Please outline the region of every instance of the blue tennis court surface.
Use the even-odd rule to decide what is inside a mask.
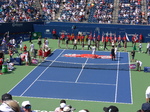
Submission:
[[[91,51],[75,50],[58,49],[54,51],[52,55],[47,58],[46,60],[53,60],[52,62],[48,62],[46,66],[39,65],[33,70],[23,79],[13,88],[11,89],[9,93],[10,93],[14,96],[27,97],[51,98],[77,100],[93,101],[104,102],[125,103],[127,103],[131,104],[132,102],[132,91],[130,75],[130,70],[119,70],[119,67],[121,63],[128,63],[130,62],[129,58],[128,53],[124,52],[117,52],[118,58],[115,62],[110,59],[94,59],[90,58],[70,57],[65,57],[62,55],[69,54],[91,54]],[[116,70],[104,69],[84,69],[84,66],[82,68],[78,68],[52,67],[50,66],[56,61],[68,62],[79,63],[84,63],[84,65],[88,64],[88,63],[92,63],[99,64],[97,63],[105,64],[114,63],[118,64]],[[110,52],[108,52],[96,51],[96,54],[101,55],[110,55]]]

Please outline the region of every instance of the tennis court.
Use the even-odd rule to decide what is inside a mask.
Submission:
[[[112,61],[111,59],[95,59],[91,58],[71,57],[66,57],[63,55],[76,54],[91,54],[91,51],[58,49],[53,52],[51,56],[47,57],[47,59],[45,60],[54,60],[52,61],[46,61],[42,63],[39,65],[33,70],[24,78],[13,88],[9,91],[13,96],[26,97],[50,98],[55,99],[65,99],[76,100],[95,101],[102,102],[123,103],[127,103],[132,104],[132,89],[130,72],[129,67],[125,64],[123,63],[128,63],[130,62],[129,58],[129,54],[125,52],[118,52],[117,57],[118,57],[116,61]],[[108,52],[96,51],[96,54],[101,55],[109,56],[111,52]],[[90,66],[86,67],[87,64],[91,64]],[[100,65],[99,66],[95,68],[96,65]],[[125,70],[121,69],[125,67]],[[55,67],[58,65],[60,67]],[[74,63],[75,64],[70,64],[70,63]],[[112,65],[115,64],[116,66]]]

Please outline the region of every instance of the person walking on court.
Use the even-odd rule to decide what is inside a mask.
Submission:
[[[73,49],[77,49],[77,39],[74,39],[74,44]]]
[[[38,42],[39,48],[40,48],[42,44],[42,40],[39,36],[38,41]]]
[[[115,51],[114,46],[112,46],[111,53],[112,61],[115,60]]]
[[[132,56],[131,61],[132,62],[134,62],[135,54],[135,52],[134,49],[131,53],[131,58]]]
[[[107,47],[107,43],[108,42],[104,41],[104,51],[105,49],[109,50]]]
[[[88,50],[91,49],[91,41],[89,37],[88,40]]]

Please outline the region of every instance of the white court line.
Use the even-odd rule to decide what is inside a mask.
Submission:
[[[131,74],[131,70],[129,68],[129,72],[130,82],[130,87],[131,91],[130,89],[131,93],[131,102],[133,105],[133,101],[132,90],[132,85]],[[129,65],[130,63],[130,54],[128,53]]]
[[[23,96],[24,93],[37,81],[39,77],[41,77],[43,74],[53,63],[55,61],[61,56],[59,55],[63,55],[61,54],[66,50],[64,49],[55,59],[43,72],[34,80],[31,84],[20,96]]]
[[[118,89],[118,83],[119,71],[119,60],[118,58],[117,70],[116,83],[115,96],[115,104],[117,101]],[[120,51],[118,56],[119,58],[120,56]]]
[[[9,93],[10,92],[22,82],[26,77],[30,74],[38,67],[40,67],[38,66],[42,63],[40,63],[33,69],[22,79],[11,89],[7,92]],[[57,50],[55,49],[52,53]],[[48,58],[47,56],[46,60]]]
[[[80,77],[83,70],[84,70],[84,66],[85,66],[89,58],[87,58],[83,66],[82,67],[82,68],[75,82],[76,84],[78,81],[79,77]]]
[[[89,85],[87,84],[93,85],[91,84],[96,85],[107,85],[116,86],[116,84],[112,84],[102,83],[95,83],[81,82],[77,82],[77,84],[83,84],[87,85],[85,84]],[[70,81],[61,81],[47,80],[38,80],[36,81],[47,82],[51,82],[64,83],[74,83],[76,82]]]

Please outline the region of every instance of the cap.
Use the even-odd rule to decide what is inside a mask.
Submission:
[[[143,103],[142,106],[142,110],[146,111],[144,110],[150,110],[150,103]]]
[[[88,112],[85,110],[81,110],[78,112]]]
[[[75,110],[77,110],[70,105],[68,105],[64,107],[63,110],[65,112],[71,112]]]
[[[71,111],[70,107],[67,106],[63,108],[63,112],[67,112]]]
[[[1,100],[4,101],[8,100],[12,100],[12,95],[7,93],[6,93],[2,95]]]
[[[66,103],[60,103],[60,108],[64,108],[66,105]]]
[[[22,103],[22,107],[28,109],[32,108],[31,107],[31,105],[29,101],[23,101]]]
[[[119,112],[119,109],[115,106],[108,106],[110,107],[105,107],[102,109],[106,112]]]

